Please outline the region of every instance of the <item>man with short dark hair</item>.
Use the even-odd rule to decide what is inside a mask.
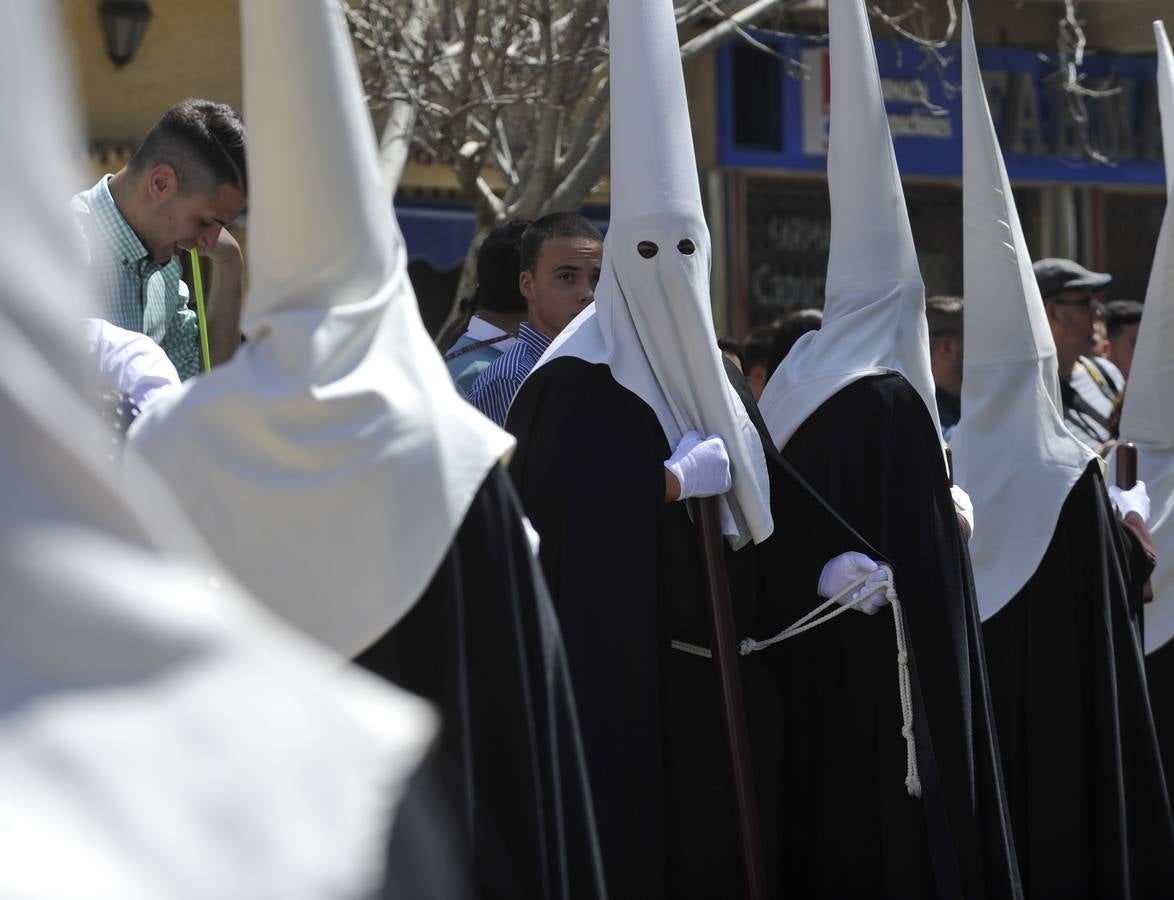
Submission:
[[[961,415],[961,396],[963,365],[963,301],[960,297],[937,296],[926,299],[926,313],[930,346],[930,360],[935,389],[935,397],[944,439],[948,440]]]
[[[244,128],[238,113],[226,104],[191,98],[169,109],[149,133],[128,164],[116,174],[103,176],[96,185],[74,196],[71,207],[87,248],[88,263],[99,289],[99,315],[119,327],[147,335],[161,345],[185,380],[200,371],[197,314],[187,309],[188,292],[183,282],[179,254],[195,248],[213,263],[214,273],[208,299],[208,340],[212,363],[221,363],[230,358],[239,344],[243,262],[240,247],[226,228],[244,209],[247,191]]]
[[[777,319],[769,323],[756,327],[749,332],[742,344],[742,355],[744,366],[744,373],[754,400],[758,401],[774,368],[771,363],[771,349],[779,327],[779,320]]]
[[[812,307],[794,310],[784,314],[776,320],[774,334],[770,343],[767,364],[767,380],[772,375],[801,337],[810,332],[821,329],[823,318],[823,310]]]
[[[444,359],[450,375],[462,396],[466,397],[478,377],[497,359],[515,345],[517,328],[525,321],[527,312],[526,300],[519,290],[520,246],[522,235],[531,223],[529,219],[514,219],[498,225],[487,235],[478,251],[477,264],[477,286],[472,299],[470,317],[464,332],[445,352]]]
[[[1113,300],[1104,305],[1104,318],[1106,327],[1105,358],[1115,365],[1125,379],[1129,378],[1139,326],[1144,308],[1143,303],[1133,300]]]
[[[510,404],[525,378],[554,338],[593,300],[602,265],[603,239],[598,229],[577,213],[561,212],[547,215],[533,222],[521,237],[519,288],[528,305],[528,318],[519,326],[515,346],[495,360],[475,381],[468,395],[469,402],[503,428]]]
[[[1102,310],[1094,295],[1113,281],[1110,274],[1092,272],[1072,260],[1059,258],[1045,258],[1034,263],[1033,268],[1056,348],[1065,420],[1080,438],[1096,450],[1115,437],[1114,406],[1125,381],[1113,365],[1093,356],[1094,326]]]

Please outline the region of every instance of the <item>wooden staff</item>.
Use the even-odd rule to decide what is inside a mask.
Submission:
[[[739,666],[738,644],[724,556],[724,539],[721,531],[719,497],[709,497],[691,501],[706,575],[705,590],[712,628],[712,650],[717,672],[723,717],[725,721],[740,838],[749,900],[766,900],[766,884],[759,822]]]
[[[1116,447],[1116,482],[1118,487],[1124,490],[1131,490],[1137,484],[1137,453],[1136,446],[1130,442],[1119,442]]]
[[[1124,490],[1132,489],[1137,483],[1137,448],[1132,442],[1119,442],[1116,447],[1116,478],[1117,486]],[[1137,517],[1135,522],[1123,517],[1124,525],[1131,530],[1139,542],[1143,551],[1152,563],[1156,558],[1156,552],[1150,535],[1144,523]],[[1141,599],[1143,604],[1153,601],[1152,581],[1148,579],[1142,588]]]

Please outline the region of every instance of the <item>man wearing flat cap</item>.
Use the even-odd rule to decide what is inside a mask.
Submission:
[[[1056,347],[1065,421],[1077,436],[1092,448],[1098,450],[1115,437],[1115,404],[1124,384],[1124,378],[1116,367],[1103,358],[1093,356],[1094,326],[1104,313],[1094,295],[1104,289],[1113,279],[1110,274],[1093,272],[1069,259],[1045,258],[1034,263],[1033,268]]]

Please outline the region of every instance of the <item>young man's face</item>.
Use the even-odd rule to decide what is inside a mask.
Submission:
[[[148,194],[151,200],[151,215],[147,226],[148,234],[140,235],[154,260],[161,263],[194,247],[207,254],[217,242],[221,229],[236,219],[244,207],[246,198],[234,187],[221,182],[217,195],[211,198],[198,189],[185,194],[171,166],[161,165],[150,173],[148,183]]]
[[[593,300],[593,294],[600,277],[603,246],[601,242],[587,238],[560,238],[548,238],[541,246],[533,271],[522,271],[519,280],[520,290],[528,302],[530,325],[550,338],[556,337]]]

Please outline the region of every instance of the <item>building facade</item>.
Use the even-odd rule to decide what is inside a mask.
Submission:
[[[1057,22],[1064,6],[1052,0],[984,0],[976,6],[976,29],[986,84],[1031,251],[1037,256],[1064,255],[1116,275],[1110,297],[1142,297],[1165,200],[1150,20],[1169,13],[1169,0],[1085,0],[1078,5],[1091,46],[1082,66],[1086,86],[1111,90],[1112,96],[1090,102],[1091,136],[1111,162],[1089,159],[1054,87]],[[828,76],[826,40],[758,32],[755,36],[771,53],[738,39],[688,62],[686,75],[697,155],[714,249],[713,297],[718,328],[736,337],[788,309],[821,304],[829,231],[826,167]],[[132,58],[120,67],[112,62],[99,0],[57,0],[75,66],[86,142],[87,183],[120,167],[163,109],[191,95],[242,105],[239,0],[148,0],[151,15]],[[928,292],[961,293],[961,119],[957,87],[961,81],[955,47],[944,47],[945,66],[878,26],[876,47],[897,155]],[[476,222],[449,167],[414,155],[405,168],[395,202],[426,324],[435,329],[444,320]],[[590,218],[606,223],[606,195],[589,198]],[[812,18],[797,17],[792,30],[801,31],[818,22],[818,0],[809,0]],[[247,228],[234,229],[243,242]]]

